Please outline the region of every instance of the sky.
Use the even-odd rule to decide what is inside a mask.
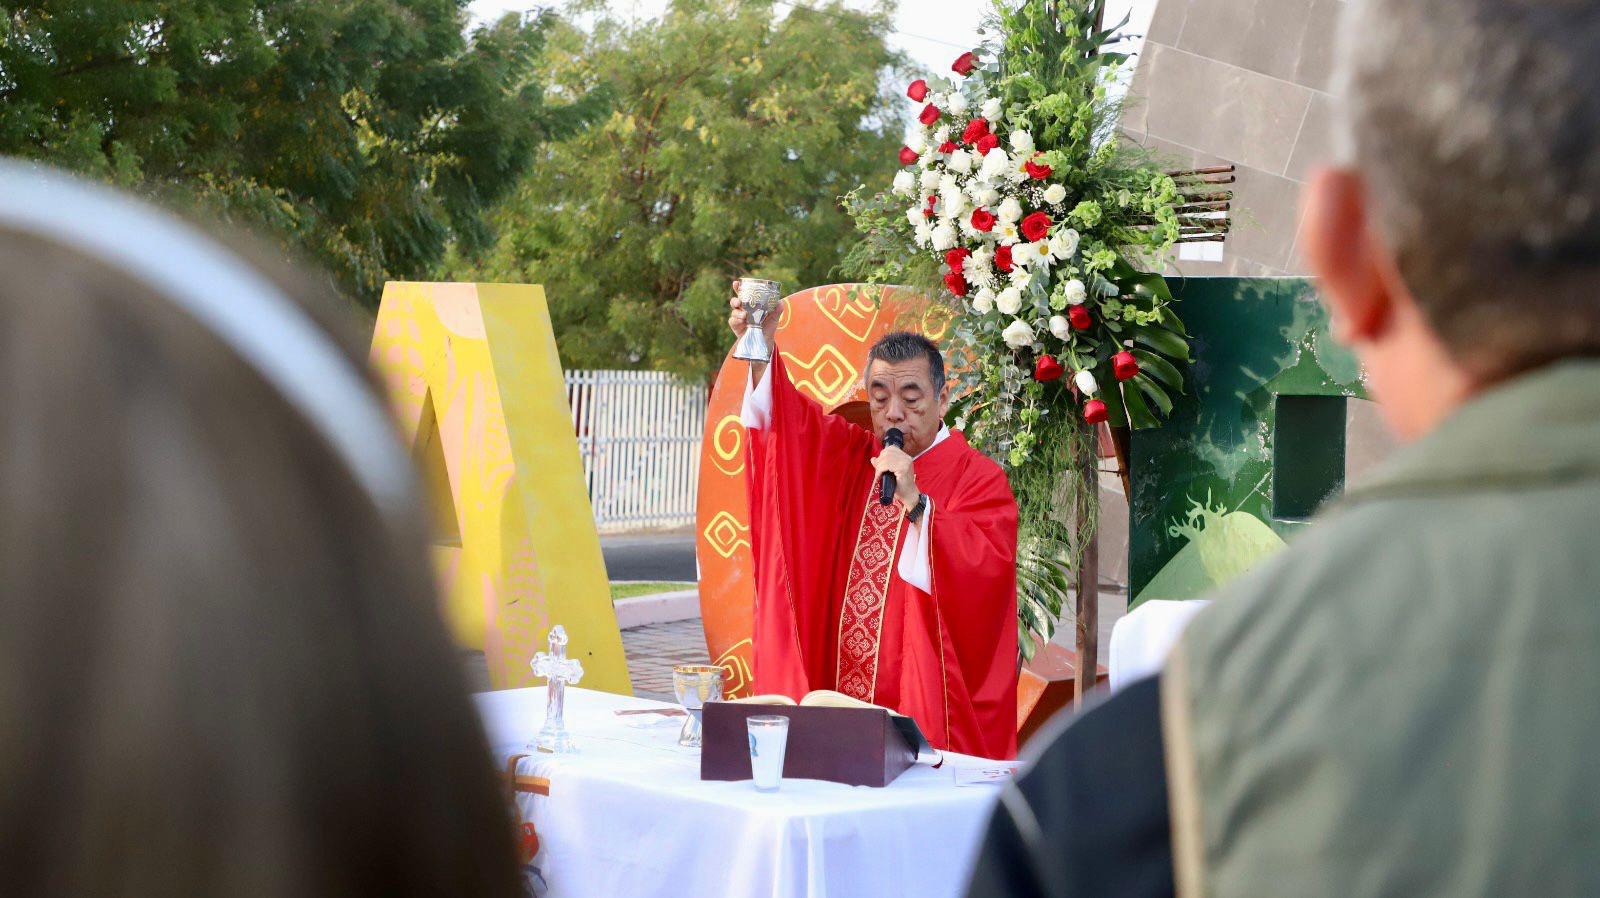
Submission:
[[[982,16],[990,7],[988,0],[901,0],[897,11],[894,32],[889,38],[891,45],[911,58],[916,66],[928,72],[943,73],[948,71],[951,62],[964,51],[976,45],[980,38],[978,30]],[[1114,22],[1124,14],[1133,13],[1128,31],[1139,34],[1146,31],[1157,0],[1108,0],[1107,19]],[[507,11],[525,11],[534,7],[552,5],[548,0],[473,0],[469,8],[476,21],[496,18]],[[647,19],[660,15],[668,5],[668,0],[612,0],[611,8]],[[869,4],[850,0],[846,5],[864,8]],[[780,10],[793,5],[779,0]]]

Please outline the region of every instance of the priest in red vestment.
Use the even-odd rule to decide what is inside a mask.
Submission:
[[[749,438],[748,488],[756,580],[753,658],[755,691],[800,698],[811,690],[830,689],[910,715],[936,748],[998,759],[1015,757],[1019,663],[1015,579],[1017,506],[1002,469],[943,424],[950,397],[942,356],[931,340],[904,332],[886,335],[870,349],[865,379],[872,422],[871,432],[825,411],[794,389],[775,347],[771,366],[753,363],[742,416]],[[882,473],[896,476],[895,501],[885,507],[879,499]],[[738,335],[746,329],[745,313],[735,295],[729,324]],[[883,446],[882,436],[892,427],[904,433],[904,449]],[[779,315],[766,316],[768,345]]]

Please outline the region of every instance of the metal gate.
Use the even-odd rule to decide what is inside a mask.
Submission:
[[[597,529],[606,532],[689,526],[694,523],[700,449],[704,429],[707,395],[705,386],[686,383],[662,372],[594,370],[565,371],[566,389]]]

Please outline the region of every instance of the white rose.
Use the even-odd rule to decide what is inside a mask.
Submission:
[[[1077,251],[1079,243],[1079,234],[1073,228],[1060,229],[1050,240],[1049,245],[1050,256],[1058,260],[1070,259]]]
[[[893,180],[893,190],[895,193],[907,196],[912,195],[916,187],[917,182],[915,176],[909,171],[903,169],[897,172]]]
[[[1078,305],[1084,303],[1087,297],[1086,288],[1082,281],[1074,278],[1062,285],[1062,291],[1069,305]]]
[[[1071,333],[1071,327],[1069,322],[1064,316],[1056,315],[1049,318],[1049,328],[1052,334],[1062,341],[1069,340]]]
[[[994,123],[1000,116],[1002,109],[1002,104],[1000,98],[991,98],[984,102],[980,110],[982,117]]]
[[[958,189],[953,191],[941,191],[938,211],[941,216],[947,220],[953,220],[962,216],[970,207],[964,194]]]
[[[1088,370],[1081,370],[1074,375],[1074,382],[1080,392],[1086,395],[1092,395],[1098,391],[1098,384],[1091,372]]]
[[[953,248],[957,240],[956,228],[947,221],[938,225],[933,231],[931,237],[934,250],[938,252],[943,252]]]
[[[982,314],[986,314],[994,309],[994,292],[991,288],[983,287],[978,290],[971,301],[972,308]]]
[[[913,228],[926,222],[926,217],[922,208],[918,207],[913,207],[907,210],[906,218]]]
[[[996,147],[983,156],[983,161],[979,171],[979,178],[990,179],[997,178],[1005,174],[1011,163],[1010,157],[1002,150]]]
[[[945,172],[938,181],[938,192],[942,194],[959,192],[961,188],[960,180],[953,173]]]
[[[1029,325],[1019,319],[1014,321],[1002,331],[1002,337],[1008,346],[1014,349],[1021,349],[1033,345],[1035,334]]]
[[[905,136],[905,145],[918,154],[922,154],[927,147],[925,131],[921,127],[908,130]]]
[[[1020,311],[1022,304],[1021,290],[1015,287],[1009,287],[999,292],[995,300],[997,308],[1002,312],[1009,315],[1015,315]]]
[[[1044,199],[1047,203],[1054,204],[1060,204],[1065,198],[1066,194],[1066,190],[1063,185],[1058,183],[1049,185],[1044,192]]]
[[[973,166],[974,156],[965,150],[958,149],[952,152],[946,162],[946,166],[952,171],[964,174],[971,173]]]
[[[942,145],[950,139],[950,127],[947,125],[941,125],[934,133],[931,142],[936,147]]]
[[[932,234],[932,227],[926,218],[922,217],[919,212],[919,219],[915,225],[915,232],[914,237],[917,245],[926,248],[931,244]]]
[[[992,208],[1001,200],[999,191],[991,187],[979,184],[968,191],[976,206],[987,208]]]
[[[948,99],[948,110],[954,115],[959,116],[965,114],[969,107],[968,102],[964,95],[958,92],[952,92]]]
[[[1014,197],[1008,197],[999,206],[997,216],[1002,223],[1011,224],[1019,221],[1023,214],[1023,208],[1018,200]]]
[[[1019,129],[1011,133],[1009,141],[1015,154],[1025,157],[1032,153],[1035,148],[1033,138],[1029,132]]]
[[[932,193],[937,191],[940,183],[940,173],[934,169],[927,169],[922,172],[920,178],[920,185],[924,193]]]

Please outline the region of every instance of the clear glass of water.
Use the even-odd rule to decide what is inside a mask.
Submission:
[[[789,718],[782,715],[754,715],[747,719],[752,771],[755,788],[762,792],[776,792],[781,785],[789,724]]]

